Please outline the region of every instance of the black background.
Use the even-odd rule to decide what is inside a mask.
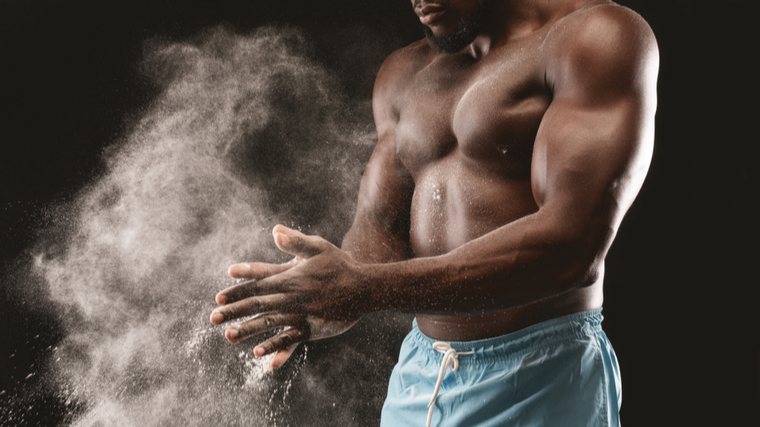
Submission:
[[[749,59],[758,52],[749,0],[633,0],[618,2],[639,12],[652,26],[660,44],[661,62],[655,156],[650,174],[609,255],[605,291],[605,328],[617,352],[623,374],[623,424],[629,426],[691,425],[757,425],[760,350],[759,321],[755,305],[758,279],[749,272],[756,263],[756,219],[757,175],[749,149],[759,141],[751,128],[756,112],[756,62]],[[421,28],[406,0],[348,0],[275,2],[228,0],[95,1],[91,0],[2,0],[0,10],[0,254],[3,272],[11,271],[34,239],[48,205],[68,198],[103,171],[102,149],[122,136],[127,124],[158,90],[139,74],[138,66],[146,39],[182,40],[219,23],[243,33],[264,24],[289,24],[314,35],[316,57],[340,75],[346,91],[354,96],[369,97],[375,70],[388,53],[420,37]],[[0,295],[0,390],[11,392],[20,386],[9,377],[16,367],[36,362],[41,349],[59,339],[55,321],[46,313],[24,305],[4,282]],[[44,424],[52,423],[56,415],[39,415]]]

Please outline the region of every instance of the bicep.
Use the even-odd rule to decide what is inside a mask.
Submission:
[[[414,189],[414,184],[411,176],[396,154],[395,127],[399,119],[392,106],[393,86],[393,69],[386,63],[379,73],[373,97],[373,109],[378,137],[378,142],[367,165],[361,181],[355,218],[352,226],[343,242],[342,247],[358,260],[368,262],[389,262],[410,258],[409,236],[411,201]]]
[[[653,137],[637,100],[627,97],[602,108],[582,108],[562,100],[555,101],[545,115],[537,135],[532,163],[532,182],[534,195],[539,207],[554,203],[572,203],[581,207],[598,203],[600,198],[609,196],[617,200],[620,205],[629,205],[643,181],[651,158]]]
[[[375,85],[373,96],[373,114],[378,137],[378,142],[366,167],[360,187],[357,215],[369,216],[381,226],[394,228],[396,223],[404,221],[409,216],[411,199],[414,185],[411,176],[397,155],[395,133],[399,118],[394,103],[398,88],[399,61],[393,54],[381,67]]]
[[[357,219],[365,218],[384,228],[397,228],[397,223],[404,223],[409,215],[413,183],[408,172],[396,155],[395,144],[392,138],[381,134],[377,145],[368,163],[361,181],[357,207]]]
[[[413,190],[413,183],[408,173],[396,156],[394,142],[381,138],[372,155],[362,178],[355,217],[351,228],[343,240],[342,248],[358,261],[377,263],[398,261],[408,259],[411,255],[409,243],[410,209]]]
[[[606,229],[605,237],[610,239],[643,183],[652,156],[656,99],[657,52],[653,39],[638,22],[626,18],[603,16],[587,28],[583,27],[569,44],[554,73],[554,97],[542,120],[536,139],[532,164],[532,181],[534,196],[540,208],[552,211],[564,219],[563,226],[571,227],[577,224],[579,233],[586,233],[590,229]]]

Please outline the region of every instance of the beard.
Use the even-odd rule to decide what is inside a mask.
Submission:
[[[438,51],[445,53],[457,53],[472,42],[478,35],[482,29],[494,0],[478,0],[474,11],[468,16],[461,18],[458,26],[454,31],[437,37],[427,25],[423,27],[424,34]]]

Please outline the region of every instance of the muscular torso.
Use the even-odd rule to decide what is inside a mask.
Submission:
[[[416,59],[413,71],[395,101],[398,121],[395,131],[396,153],[414,180],[414,192],[411,205],[410,243],[414,257],[428,257],[446,253],[465,243],[538,210],[531,178],[531,166],[533,146],[541,120],[552,100],[551,90],[546,81],[546,36],[555,20],[531,33],[492,49],[489,55],[476,59],[467,54],[439,55],[424,41],[409,47],[407,54]],[[602,306],[601,282],[526,305],[481,315],[417,315],[421,330],[434,338],[452,341],[472,340],[501,335],[557,316]]]

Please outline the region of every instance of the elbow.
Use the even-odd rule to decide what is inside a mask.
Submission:
[[[565,292],[590,286],[598,282],[602,277],[603,263],[596,260],[588,260],[587,258],[573,257],[573,259],[569,260],[554,281],[559,285],[559,293]]]
[[[614,233],[609,227],[598,224],[593,224],[586,227],[580,227],[575,230],[564,229],[564,234],[554,249],[554,255],[551,262],[558,268],[553,269],[553,277],[548,280],[555,283],[560,293],[590,286],[596,283],[602,278],[603,272],[604,258]]]

